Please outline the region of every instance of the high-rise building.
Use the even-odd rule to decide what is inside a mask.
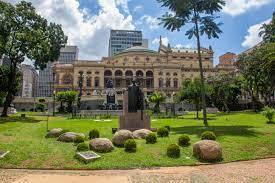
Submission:
[[[52,96],[53,90],[53,76],[52,67],[54,63],[67,64],[73,64],[76,59],[77,61],[78,57],[78,50],[77,46],[66,46],[63,48],[61,48],[60,53],[59,59],[55,62],[48,62],[46,66],[47,67],[42,70],[39,70],[39,76],[38,85],[39,87],[38,92],[38,96],[43,97],[47,97]]]
[[[109,46],[109,56],[112,56],[128,48],[135,46],[141,46],[143,42],[142,35],[142,31],[126,30],[112,30],[110,31]]]
[[[37,95],[37,88],[38,78],[38,74],[33,66],[24,64],[22,64],[20,69],[22,74],[22,83],[20,95],[23,97],[36,97]]]

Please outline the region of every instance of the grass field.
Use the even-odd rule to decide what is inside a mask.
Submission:
[[[266,124],[266,120],[261,114],[247,113],[240,113],[209,115],[209,127],[204,127],[201,120],[194,119],[194,114],[185,115],[183,119],[159,119],[152,121],[152,127],[156,128],[168,125],[171,126],[171,132],[169,138],[158,138],[157,144],[146,144],[144,140],[137,140],[137,153],[126,153],[123,148],[116,148],[112,153],[99,154],[103,156],[98,160],[89,164],[85,164],[75,159],[74,156],[76,148],[73,144],[59,142],[54,139],[48,139],[44,138],[46,131],[46,123],[47,117],[43,116],[29,116],[35,113],[28,114],[28,118],[24,119],[14,116],[10,118],[0,118],[0,150],[7,150],[12,151],[4,159],[0,159],[0,168],[31,168],[54,169],[117,169],[168,166],[193,165],[199,163],[192,155],[192,146],[181,148],[181,158],[173,159],[166,156],[166,149],[169,144],[177,142],[178,137],[182,134],[189,134],[192,144],[200,140],[200,135],[203,131],[208,130],[214,131],[217,136],[217,141],[221,143],[223,150],[223,162],[254,159],[270,156],[275,156],[275,124]],[[96,128],[101,132],[101,137],[112,138],[111,127],[117,127],[118,122],[116,118],[109,122],[96,122],[92,119],[70,119],[66,117],[50,117],[49,124],[50,129],[59,127],[65,129],[76,132],[81,132],[87,135],[91,128]]]

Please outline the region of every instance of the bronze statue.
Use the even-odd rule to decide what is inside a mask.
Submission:
[[[133,80],[132,83],[132,85],[128,86],[128,112],[131,113],[137,112],[137,110],[143,110],[143,93],[142,91],[137,84],[135,80]]]

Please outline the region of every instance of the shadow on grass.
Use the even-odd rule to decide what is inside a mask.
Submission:
[[[206,127],[202,126],[193,126],[177,127],[173,127],[171,128],[171,132],[173,132],[177,134],[183,134],[196,135],[200,137],[203,132],[206,131],[212,131],[218,136],[228,135],[237,136],[257,136],[262,134],[264,133],[257,132],[250,128],[254,128],[254,126],[249,126],[240,125],[236,126],[210,126]]]
[[[32,117],[22,117],[16,116],[12,116],[10,117],[0,117],[0,124],[11,122],[15,122],[28,123],[37,123],[42,121],[43,120],[38,120]]]

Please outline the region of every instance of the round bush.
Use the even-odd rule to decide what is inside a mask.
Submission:
[[[89,133],[89,137],[90,139],[99,138],[100,136],[100,134],[98,130],[96,129],[92,129]]]
[[[180,136],[178,140],[178,145],[181,146],[188,146],[190,143],[190,139],[188,135],[184,134]]]
[[[167,149],[167,156],[172,158],[176,158],[180,157],[180,147],[176,144],[170,144]]]
[[[202,133],[201,138],[203,140],[216,140],[216,135],[211,131],[206,131]]]
[[[134,139],[130,139],[126,140],[126,141],[124,145],[125,149],[126,152],[135,152],[136,150],[136,143]]]
[[[85,138],[79,135],[77,135],[74,139],[74,143],[78,143],[76,144],[84,142],[85,139],[83,139]]]
[[[163,127],[159,128],[157,131],[157,135],[160,137],[165,137],[169,136],[169,130],[167,128]]]
[[[157,142],[157,137],[155,133],[150,133],[144,138],[146,139],[146,143],[149,144],[153,144]]]
[[[89,147],[87,143],[83,142],[81,144],[80,142],[77,146],[77,151],[88,151],[89,149]]]

